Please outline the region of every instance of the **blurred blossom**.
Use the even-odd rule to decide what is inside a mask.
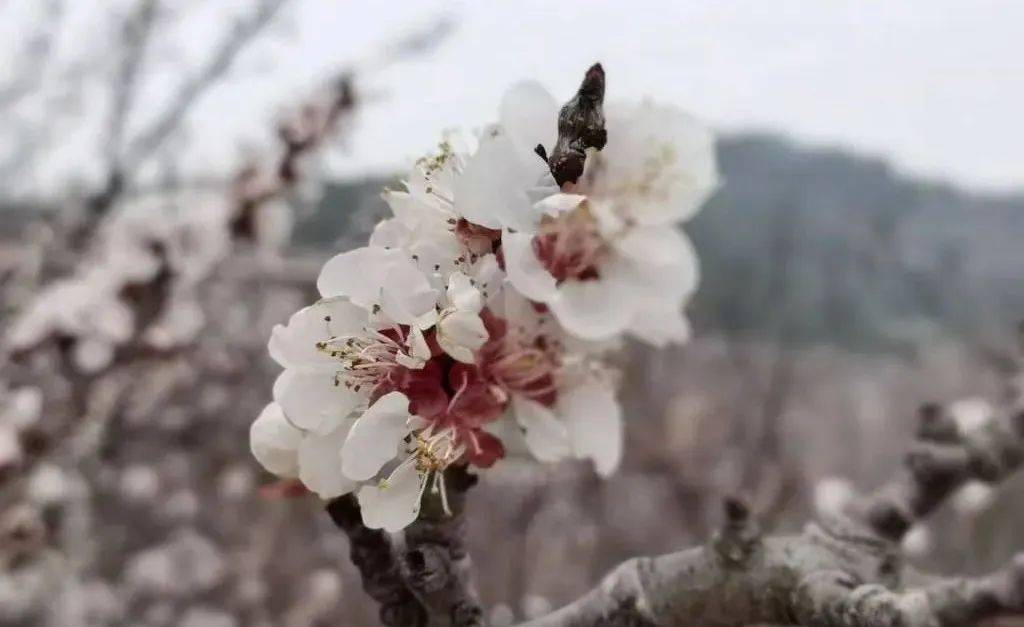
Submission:
[[[543,596],[535,595],[526,595],[522,601],[522,608],[524,616],[528,620],[539,618],[551,612],[553,608],[551,602]]]
[[[226,566],[220,550],[210,540],[190,529],[186,529],[179,532],[165,544],[153,547],[135,555],[127,566],[125,580],[133,594],[146,594],[162,597],[169,596],[187,598],[207,591],[220,584],[226,574]]]
[[[236,619],[224,611],[212,608],[199,606],[187,609],[178,623],[178,627],[238,627],[239,624]]]
[[[837,477],[827,477],[818,481],[814,487],[813,501],[816,512],[823,517],[837,517],[841,515],[846,507],[856,496],[856,491],[853,485],[848,479]]]
[[[170,494],[168,497],[160,501],[159,506],[160,515],[169,521],[179,523],[191,521],[198,515],[200,506],[199,499],[197,495],[192,490],[186,489],[179,489]]]
[[[490,613],[490,624],[494,627],[509,627],[515,623],[515,616],[513,610],[507,605],[503,603],[499,603],[492,606]]]
[[[995,500],[996,490],[991,485],[978,481],[969,481],[952,495],[952,505],[958,513],[965,516],[977,514],[986,510],[991,507]]]
[[[985,426],[994,414],[994,407],[987,401],[981,398],[968,398],[954,401],[948,405],[947,409],[953,417],[962,433],[969,433]]]
[[[934,542],[933,532],[926,526],[922,524],[916,524],[907,532],[902,541],[901,547],[906,554],[912,557],[922,557],[932,553]]]
[[[224,470],[218,478],[219,493],[224,499],[234,501],[241,500],[252,494],[256,486],[256,479],[253,472],[247,465],[235,464]]]
[[[29,479],[28,493],[34,502],[44,506],[57,504],[66,498],[69,488],[64,472],[56,465],[45,463],[37,466]]]
[[[137,464],[126,467],[122,472],[120,478],[120,491],[124,498],[131,502],[147,502],[155,499],[160,489],[160,478],[154,469],[148,465]]]
[[[0,473],[10,470],[20,465],[23,457],[23,453],[17,430],[6,424],[0,424]]]

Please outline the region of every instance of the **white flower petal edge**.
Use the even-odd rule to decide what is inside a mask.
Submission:
[[[540,83],[533,81],[523,81],[512,86],[505,92],[500,105],[500,122],[520,152],[531,154],[539,143],[550,151],[557,139],[557,123],[559,106],[554,97]]]
[[[380,529],[393,533],[401,530],[416,520],[420,509],[421,498],[427,478],[418,473],[414,464],[403,464],[387,479],[382,481],[379,485],[364,485],[359,491],[357,495],[361,510],[364,524],[367,528]]]
[[[712,132],[681,109],[647,101],[634,105],[612,103],[606,107],[606,125],[609,130],[607,145],[596,155],[600,166],[591,191],[595,197],[615,199],[624,213],[640,224],[652,225],[682,222],[692,217],[716,189],[719,181]]]
[[[566,420],[573,452],[578,457],[591,459],[594,463],[596,471],[603,476],[608,476],[616,470],[622,458],[623,434],[621,410],[612,388],[597,381],[591,381],[571,389],[561,395],[557,404],[559,412]]]
[[[314,372],[291,369],[285,369],[276,379],[273,388],[274,399],[281,407],[288,418],[296,427],[320,433],[332,431],[342,419],[346,418],[364,402],[362,397],[345,386],[335,384],[335,374],[326,371]]]
[[[368,320],[368,311],[343,298],[328,298],[301,309],[290,317],[286,325],[279,324],[274,327],[268,345],[268,349],[273,359],[286,368],[335,371],[337,367],[337,360],[332,358],[325,352],[317,349],[317,343],[332,337],[360,333]]]
[[[441,348],[453,358],[464,363],[475,363],[475,352],[488,340],[489,335],[479,314],[484,304],[483,296],[468,276],[458,270],[450,276],[447,291],[448,307],[441,312],[437,326],[436,338]]]
[[[546,270],[536,256],[533,246],[533,234],[505,231],[502,237],[502,245],[504,253],[506,273],[509,281],[520,293],[532,300],[544,303],[548,302],[557,296],[557,286],[555,278]]]
[[[342,471],[343,460],[342,447],[349,435],[353,425],[351,421],[344,421],[333,430],[322,436],[314,434],[307,434],[300,443],[298,451],[299,478],[307,488],[325,499],[333,498],[351,492],[359,483],[345,476]]]
[[[354,303],[372,311],[382,309],[384,314],[394,322],[427,328],[434,323],[437,294],[426,277],[405,251],[369,246],[336,255],[325,264],[317,280],[318,289],[324,298],[346,296]]]
[[[342,465],[341,470],[347,478],[361,481],[368,480],[375,476],[385,464],[395,458],[400,444],[409,431],[409,399],[401,392],[392,392],[383,396],[367,409],[354,423],[341,451]]]
[[[572,455],[568,431],[565,425],[552,410],[537,402],[526,398],[512,397],[512,410],[521,430],[528,449],[535,458],[542,462],[556,462]]]
[[[297,450],[304,434],[288,422],[279,404],[271,402],[261,412],[250,428],[250,447],[255,458],[268,472],[283,477],[298,477],[298,467]]]

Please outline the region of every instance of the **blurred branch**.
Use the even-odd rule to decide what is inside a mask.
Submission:
[[[1018,437],[1024,437],[1024,421],[1019,414],[1015,419],[1019,424],[1012,426],[994,419],[981,426],[958,425],[952,416],[939,405],[927,405],[922,408],[917,437],[906,457],[903,472],[889,484],[878,490],[864,501],[858,513],[878,536],[898,543],[914,523],[930,514],[955,491],[972,479],[992,483],[1001,481],[1018,469],[1024,461],[1024,444]],[[1019,430],[1015,438],[1013,428]]]
[[[123,41],[120,66],[113,82],[113,103],[107,126],[107,159],[109,172],[120,172],[122,167],[120,161],[124,133],[137,91],[139,74],[156,17],[159,11],[159,2],[155,0],[140,0],[124,22],[121,29]]]
[[[54,38],[61,25],[64,13],[63,3],[57,0],[51,0],[45,3],[45,19],[43,24],[29,35],[24,52],[24,62],[11,80],[0,86],[0,112],[15,104],[38,87],[43,75],[43,71],[52,56]]]
[[[197,100],[230,69],[237,56],[269,23],[287,0],[260,0],[253,14],[238,18],[230,28],[224,39],[214,48],[214,52],[204,66],[190,79],[185,82],[160,116],[127,145],[125,163],[137,164],[152,155],[178,126]]]

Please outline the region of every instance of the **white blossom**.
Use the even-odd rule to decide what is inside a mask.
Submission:
[[[689,331],[681,309],[697,284],[696,255],[677,225],[693,215],[716,185],[716,174],[710,135],[679,110],[647,104],[608,109],[608,144],[603,151],[590,151],[582,180],[559,189],[535,146],[555,146],[557,109],[555,99],[536,83],[516,85],[503,98],[499,122],[484,129],[474,143],[449,134],[435,154],[416,162],[402,189],[383,193],[393,215],[376,226],[368,246],[337,254],[325,264],[316,283],[322,298],[274,328],[269,344],[270,355],[284,368],[273,386],[273,400],[255,421],[250,432],[253,454],[270,473],[297,480],[324,499],[356,493],[365,525],[395,532],[416,520],[424,495],[438,496],[447,508],[444,471],[455,463],[485,469],[518,447],[542,462],[589,459],[602,477],[614,472],[621,460],[623,427],[614,371],[605,358],[626,333],[659,345],[686,339]]]

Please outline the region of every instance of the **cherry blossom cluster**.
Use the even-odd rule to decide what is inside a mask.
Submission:
[[[609,355],[627,335],[657,346],[686,341],[689,332],[683,309],[698,281],[697,259],[690,243],[677,226],[694,215],[718,183],[711,133],[678,109],[646,102],[606,108],[607,145],[601,150],[588,149],[585,170],[577,181],[557,186],[538,146],[554,146],[559,107],[553,97],[535,82],[511,87],[500,105],[500,121],[472,138],[452,134],[411,170],[402,190],[383,193],[393,215],[377,225],[368,246],[336,255],[325,264],[316,283],[322,298],[274,329],[268,345],[271,355],[284,369],[273,386],[273,400],[251,426],[251,447],[260,464],[278,476],[297,479],[324,499],[356,492],[366,526],[396,531],[415,521],[425,491],[436,492],[445,503],[444,470],[455,463],[485,469],[507,455],[526,451],[541,462],[589,458],[602,476],[615,471],[622,453],[622,422]]]

